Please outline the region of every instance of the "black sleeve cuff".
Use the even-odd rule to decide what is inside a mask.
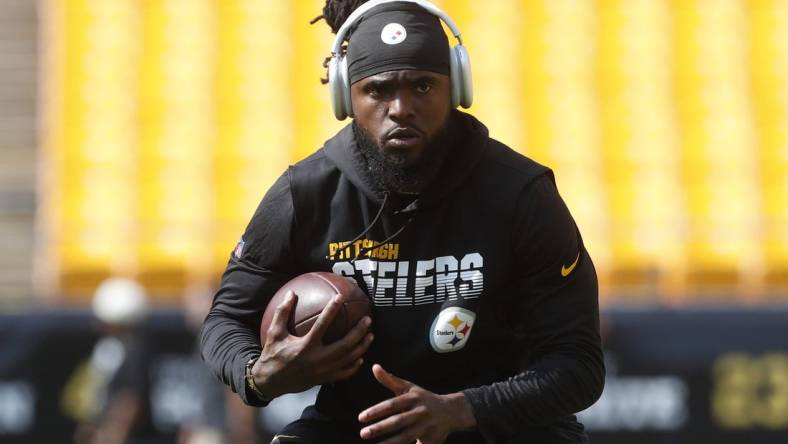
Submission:
[[[243,402],[249,406],[258,407],[265,407],[271,402],[260,399],[248,386],[245,379],[246,371],[246,365],[249,360],[255,357],[254,353],[245,355],[240,355],[236,358],[234,366],[236,370],[235,381],[235,387],[239,388],[238,393]]]
[[[484,398],[485,387],[477,387],[463,390],[462,392],[465,396],[471,406],[475,418],[477,423],[477,430],[488,444],[498,442],[498,438],[493,430],[493,420]]]

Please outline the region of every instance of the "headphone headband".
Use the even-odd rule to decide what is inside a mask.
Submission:
[[[350,14],[337,32],[331,50],[331,57],[328,67],[328,81],[332,107],[336,118],[342,120],[349,116],[353,117],[348,69],[348,61],[346,55],[340,53],[342,44],[349,30],[360,18],[364,14],[373,8],[386,3],[401,2],[416,4],[434,16],[438,17],[451,31],[459,43],[450,49],[449,57],[451,86],[451,102],[453,107],[461,106],[465,108],[470,107],[473,101],[473,93],[470,62],[467,51],[463,45],[460,32],[453,20],[435,5],[426,0],[371,0],[360,6]]]
[[[337,32],[336,36],[332,45],[331,53],[334,57],[338,55],[342,44],[348,31],[362,15],[373,8],[386,3],[401,2],[414,3],[425,9],[432,14],[440,18],[449,28],[460,44],[462,44],[461,34],[458,28],[452,19],[445,13],[435,5],[426,0],[372,0],[363,4],[351,13]]]

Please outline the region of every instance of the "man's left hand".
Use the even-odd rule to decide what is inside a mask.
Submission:
[[[410,444],[416,441],[420,444],[439,444],[444,442],[451,432],[472,429],[476,424],[471,407],[462,392],[445,395],[435,394],[386,371],[378,363],[371,367],[375,378],[394,393],[395,397],[379,403],[367,409],[359,414],[359,421],[368,425],[360,431],[361,438],[368,439],[394,433],[380,444]]]

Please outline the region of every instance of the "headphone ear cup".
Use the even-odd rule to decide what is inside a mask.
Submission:
[[[341,93],[343,110],[345,115],[350,117],[354,117],[352,107],[351,96],[351,92],[348,68],[348,61],[346,56],[343,56],[340,61],[338,68],[340,76],[339,77],[341,81]]]
[[[450,66],[450,78],[451,100],[452,109],[458,107],[461,101],[461,87],[462,83],[460,62],[459,63],[456,47],[451,47],[449,56]]]
[[[342,85],[343,83],[339,69],[340,61],[337,59],[342,56],[332,57],[329,63],[328,72],[329,89],[331,106],[335,116],[339,120],[343,120],[347,117],[343,103],[344,97],[342,90]]]
[[[457,79],[459,84],[458,86],[459,96],[458,104],[464,108],[469,108],[473,102],[473,90],[471,66],[469,55],[464,45],[458,44],[453,49],[457,63],[459,74]]]

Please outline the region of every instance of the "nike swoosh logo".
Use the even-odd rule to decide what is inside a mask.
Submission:
[[[573,271],[577,264],[579,260],[579,256],[580,254],[578,251],[578,254],[576,258],[572,264],[567,267],[566,267],[562,265],[561,272],[562,277],[566,277]]]

